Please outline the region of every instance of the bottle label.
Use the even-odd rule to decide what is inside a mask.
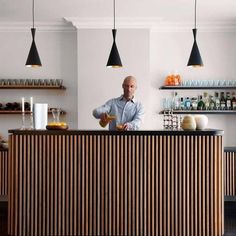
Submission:
[[[236,102],[235,100],[232,104],[233,108],[233,110],[236,110]]]
[[[229,109],[231,108],[231,101],[229,100],[228,99],[226,105],[228,110]]]
[[[225,103],[224,102],[220,104],[221,109],[225,109]]]

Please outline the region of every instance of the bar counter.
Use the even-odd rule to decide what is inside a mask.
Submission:
[[[219,130],[189,131],[129,131],[125,132],[115,131],[80,131],[76,130],[58,131],[9,130],[9,149],[8,234],[13,235],[155,235],[224,235],[223,184],[223,154],[222,141],[223,131]]]

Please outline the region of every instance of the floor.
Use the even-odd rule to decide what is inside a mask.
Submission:
[[[236,201],[228,201],[226,202],[225,203],[225,236],[236,236]],[[3,236],[7,236],[7,204],[4,202],[0,202],[0,235]]]

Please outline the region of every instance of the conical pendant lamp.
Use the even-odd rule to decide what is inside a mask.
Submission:
[[[195,0],[195,28],[191,30],[193,31],[194,41],[192,49],[189,60],[187,66],[200,67],[201,67],[203,66],[203,62],[198,47],[196,40],[197,31],[196,26],[196,1],[198,0]]]
[[[109,57],[107,64],[107,67],[118,68],[122,67],[122,64],[119,54],[116,44],[115,37],[116,39],[116,34],[117,30],[115,28],[115,0],[113,0],[114,12],[114,28],[112,30],[113,39],[113,43]]]
[[[35,38],[36,28],[34,28],[34,0],[33,1],[32,9],[33,23],[33,28],[31,28],[32,40],[32,42],[28,57],[25,65],[27,66],[25,67],[40,67],[42,66],[39,55],[37,49],[35,41]]]

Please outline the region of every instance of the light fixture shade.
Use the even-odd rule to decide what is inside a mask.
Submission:
[[[113,43],[110,54],[108,59],[107,66],[107,67],[118,68],[122,67],[122,64],[119,54],[116,44],[115,40],[116,34],[116,29],[112,29],[113,39]]]
[[[37,49],[34,38],[35,38],[35,34],[36,30],[35,28],[31,28],[32,38],[32,42],[30,50],[28,56],[27,60],[25,65],[28,67],[40,67],[42,66],[41,62]]]
[[[203,66],[203,62],[198,47],[196,40],[197,29],[193,29],[194,41],[192,49],[189,60],[187,66],[190,66],[199,67]]]

